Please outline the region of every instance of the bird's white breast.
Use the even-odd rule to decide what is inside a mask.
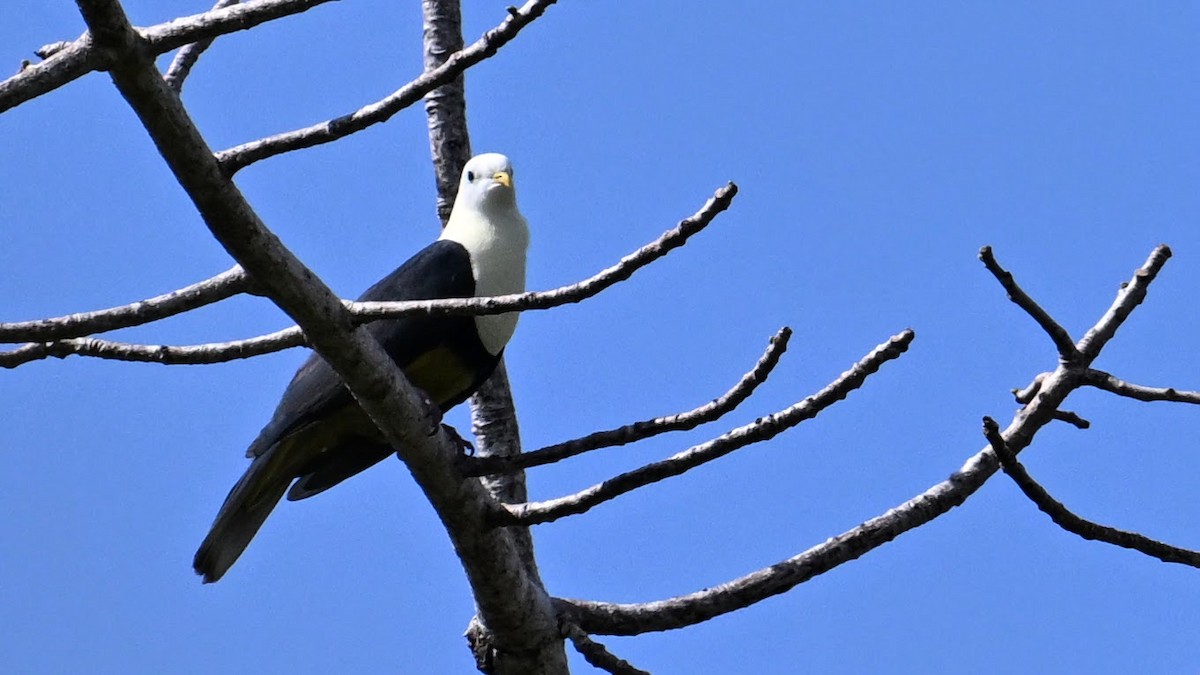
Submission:
[[[529,237],[526,221],[513,209],[501,214],[454,213],[440,238],[456,241],[469,252],[475,283],[475,296],[480,297],[504,295],[525,292],[526,258]],[[519,313],[514,312],[497,315],[475,316],[475,323],[482,343],[490,354],[499,354],[514,333]]]

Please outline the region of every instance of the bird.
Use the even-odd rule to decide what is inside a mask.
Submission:
[[[246,451],[250,466],[232,488],[194,558],[193,567],[206,584],[219,580],[238,559],[285,493],[289,502],[309,498],[380,462],[394,452],[330,366],[315,352],[301,365],[284,392],[270,420]],[[369,289],[358,300],[385,301],[492,296],[524,292],[529,229],[517,206],[511,161],[502,154],[488,153],[475,156],[465,164],[451,213],[439,237]],[[484,316],[436,316],[417,314],[373,322],[365,326],[405,375],[443,413],[467,399],[493,373],[517,324],[518,312]]]

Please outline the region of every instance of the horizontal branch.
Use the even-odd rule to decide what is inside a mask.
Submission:
[[[717,215],[728,208],[737,192],[736,185],[731,183],[718,190],[699,211],[653,241],[624,258],[616,264],[581,282],[553,290],[486,298],[471,298],[394,302],[343,302],[355,324],[414,314],[494,314],[517,310],[542,310],[587,299],[621,281],[628,279],[637,271],[686,243],[689,238],[709,225]],[[235,341],[186,346],[144,345],[94,340],[66,340],[31,344],[0,354],[0,367],[10,368],[32,361],[54,356],[76,355],[167,364],[211,364],[278,351],[304,344],[300,329],[294,326],[271,334]],[[195,285],[191,289],[221,279],[221,275]],[[9,324],[33,330],[50,330],[22,324]],[[126,312],[133,305],[101,312]],[[233,274],[238,267],[223,274]]]
[[[1137,551],[1166,562],[1182,564],[1200,568],[1200,552],[1180,548],[1166,544],[1137,533],[1121,530],[1089,521],[1073,513],[1050,495],[1046,489],[1036,482],[1008,447],[1000,433],[997,423],[991,417],[983,417],[984,435],[996,454],[1005,473],[1010,476],[1025,495],[1058,526],[1085,539],[1097,541]]]
[[[181,18],[139,30],[139,34],[151,55],[158,55],[181,47],[187,44],[250,28],[272,20],[299,13],[333,0],[258,0],[252,2]],[[0,113],[58,88],[91,72],[109,67],[101,52],[95,48],[90,34],[86,33],[77,40],[52,50],[48,59],[31,65],[17,74],[0,83]]]
[[[668,432],[693,429],[698,426],[718,419],[745,401],[773,370],[787,347],[792,331],[787,326],[772,337],[769,345],[752,370],[748,372],[726,393],[704,405],[687,412],[637,422],[614,429],[596,432],[584,437],[556,444],[515,456],[473,457],[464,456],[461,460],[464,475],[475,476],[510,473],[563,460],[592,450],[628,444]]]
[[[1051,338],[1064,362],[1074,362],[1079,356],[1074,342],[1067,331],[1058,323],[1017,284],[1012,274],[999,265],[990,246],[983,246],[979,253],[979,258],[1005,289],[1009,299],[1033,318]]]
[[[122,361],[154,363],[166,365],[193,365],[221,363],[271,353],[307,344],[299,327],[293,327],[250,339],[227,342],[177,346],[136,344],[92,338],[75,338],[46,342],[33,342],[0,354],[0,367],[13,368],[26,363],[52,357],[59,358],[75,355]]]
[[[165,294],[122,306],[33,321],[0,323],[0,343],[41,342],[77,337],[150,323],[220,301],[247,291],[250,285],[249,278],[238,265],[211,278]]]
[[[717,190],[695,214],[683,220],[674,228],[662,234],[659,238],[624,257],[616,264],[578,283],[547,291],[497,296],[493,297],[391,302],[355,302],[346,304],[358,320],[374,320],[399,317],[410,314],[449,315],[482,315],[506,313],[513,311],[541,310],[582,301],[630,277],[637,271],[682,246],[694,235],[706,228],[718,215],[729,207],[738,190],[736,185],[731,182]]]
[[[387,97],[348,114],[300,129],[275,135],[240,145],[217,153],[217,157],[228,176],[253,163],[280,154],[331,142],[387,120],[400,111],[416,103],[433,90],[452,81],[472,66],[492,56],[503,46],[512,40],[526,26],[542,15],[556,0],[529,0],[519,9],[510,9],[504,21],[470,46],[450,56],[443,65],[425,72]]]
[[[1178,390],[1174,388],[1154,388],[1134,384],[1123,381],[1106,372],[1090,369],[1085,372],[1082,383],[1114,394],[1146,402],[1159,401],[1200,404],[1200,392],[1194,391]]]
[[[886,362],[897,358],[904,353],[915,336],[912,330],[905,330],[877,347],[860,361],[819,392],[788,408],[731,431],[720,437],[688,449],[669,458],[614,477],[575,494],[551,500],[521,504],[501,504],[495,519],[501,525],[531,525],[585,512],[595,506],[642,487],[678,475],[744,447],[767,440],[815,416],[859,387]]]

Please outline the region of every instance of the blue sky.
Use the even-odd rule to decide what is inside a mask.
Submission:
[[[510,154],[533,237],[529,286],[544,290],[587,277],[691,214],[726,179],[742,187],[733,208],[690,245],[592,301],[524,316],[507,356],[527,448],[707,402],[738,379],[782,324],[795,328],[791,349],[762,391],[721,423],[533,471],[529,487],[537,499],[561,495],[674,452],[810,395],[889,335],[914,327],[914,347],[843,403],[784,436],[534,533],[543,574],[553,594],[632,603],[695,591],[791,556],[883,512],[941,480],[981,447],[980,416],[1008,421],[1015,407],[1008,392],[1056,363],[1051,341],[1009,302],[975,256],[984,243],[1076,338],[1097,319],[1156,243],[1170,243],[1176,255],[1096,366],[1141,384],[1200,389],[1196,302],[1200,279],[1200,11],[1194,3],[1034,2],[950,3],[601,3],[563,0],[496,57],[468,73],[468,111],[475,150]],[[67,359],[0,372],[0,444],[8,463],[0,478],[0,647],[12,672],[472,672],[461,634],[473,610],[464,578],[434,515],[398,462],[388,462],[315,500],[279,507],[236,567],[218,585],[202,586],[189,568],[192,554],[245,461],[242,457],[304,353],[296,350],[250,361],[190,368]],[[1200,573],[1062,533],[1001,475],[954,512],[781,597],[684,631],[604,641],[619,655],[652,672],[1183,672],[1200,663]],[[131,302],[203,279],[230,266],[105,74],[95,74],[0,116],[0,321],[29,319]],[[218,41],[187,82],[183,99],[215,149],[341,115],[392,92],[420,69],[419,3],[346,1]],[[352,297],[437,235],[423,111],[416,107],[345,141],[268,160],[242,171],[236,180],[268,225],[339,293]],[[1022,460],[1050,491],[1084,516],[1197,548],[1196,409],[1080,391],[1067,404],[1094,424],[1088,432],[1057,424],[1044,430]],[[246,337],[287,325],[266,300],[241,298],[157,325],[116,333],[120,339],[181,344]],[[79,36],[84,26],[72,4],[11,0],[0,12],[0,63],[12,70],[40,44]],[[126,1],[140,26],[207,9],[208,1]],[[501,21],[505,3],[465,2],[468,40]]]

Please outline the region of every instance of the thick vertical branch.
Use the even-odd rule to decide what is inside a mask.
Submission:
[[[439,87],[425,96],[425,101],[431,153],[433,159],[437,189],[437,211],[443,226],[448,221],[457,192],[459,177],[464,166],[471,156],[470,140],[466,123],[464,79],[461,75],[452,82]],[[444,64],[448,57],[464,47],[459,0],[422,0],[423,24],[424,67],[427,72]]]
[[[454,83],[440,87],[425,98],[432,155],[438,187],[438,210],[444,224],[456,195],[458,177],[471,152],[466,117],[463,80],[461,76]],[[505,366],[502,360],[494,374],[471,399],[473,429],[477,437],[477,450],[481,456],[512,456],[520,453],[520,437]],[[425,68],[429,70],[440,66],[446,57],[462,48],[461,17],[459,0],[424,0],[422,4],[424,15]],[[497,498],[507,502],[524,500],[526,492],[523,475],[508,479],[502,478],[492,481],[488,487]],[[528,562],[532,566],[532,551],[528,551]]]
[[[568,673],[565,649],[557,628],[557,620],[547,594],[541,606],[549,610],[539,617],[526,616],[525,626],[504,627],[487,625],[477,618],[468,629],[468,637],[481,670],[500,673]],[[448,219],[457,193],[459,176],[471,153],[466,116],[464,81],[461,75],[454,82],[442,86],[425,96],[428,130],[438,192],[437,210],[443,226]],[[520,453],[519,429],[503,358],[493,374],[470,400],[477,451],[481,456],[512,456]],[[463,48],[460,0],[422,0],[424,65],[427,71],[442,65],[449,56]],[[527,499],[525,476],[520,473],[484,480],[485,488],[499,501],[521,503]],[[532,537],[527,527],[507,528],[530,583],[544,590],[533,553]],[[530,631],[542,635],[538,649],[520,653],[506,652],[504,642],[493,637],[506,628]],[[481,618],[488,613],[481,604]]]

